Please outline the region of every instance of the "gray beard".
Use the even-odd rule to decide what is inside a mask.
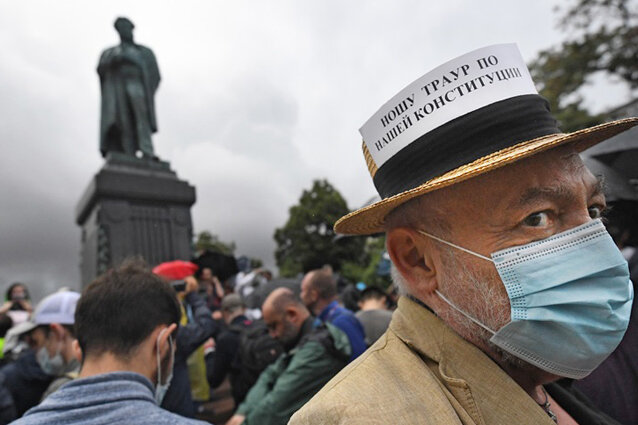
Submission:
[[[466,313],[495,332],[510,322],[510,308],[509,299],[503,296],[494,285],[489,285],[496,279],[501,282],[497,272],[472,271],[464,264],[459,261],[451,248],[446,247],[441,249],[441,257],[449,278],[442,282],[443,293],[449,300]],[[449,323],[456,323],[457,332],[464,338],[474,344],[480,342],[482,346],[487,347],[499,362],[518,369],[536,369],[532,365],[495,345],[490,340],[492,334],[456,310],[451,308],[440,318]]]

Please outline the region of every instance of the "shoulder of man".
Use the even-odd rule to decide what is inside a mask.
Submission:
[[[355,313],[355,318],[356,316],[359,320],[360,319],[368,317],[378,317],[387,318],[385,317],[391,318],[393,313],[393,312],[389,310],[377,309],[373,309],[371,310],[361,310]]]
[[[334,377],[305,405],[292,417],[289,423],[293,425],[308,424],[381,424],[392,423],[411,424],[424,423],[424,416],[414,412],[430,411],[437,419],[436,424],[458,424],[458,418],[435,376],[425,364],[422,358],[392,332],[388,330],[372,347],[342,370]]]
[[[114,403],[112,408],[107,405],[101,406],[105,415],[101,417],[107,423],[126,423],[129,421],[138,425],[205,425],[209,423],[193,419],[183,417],[163,409],[154,404],[147,405],[144,403],[132,403],[128,406],[124,408],[119,408],[118,403]],[[37,406],[31,410],[23,417],[12,423],[18,425],[49,425],[53,424],[76,425],[89,423],[84,416],[72,411],[66,412],[62,409],[52,408],[50,405],[41,409]],[[78,409],[87,408],[85,406]]]
[[[322,323],[302,338],[297,346],[297,350],[302,349],[306,344],[314,342],[320,346],[329,354],[338,359],[348,359],[351,353],[350,341],[347,335],[342,330],[330,323]]]

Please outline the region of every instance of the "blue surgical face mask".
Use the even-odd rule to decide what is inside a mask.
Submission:
[[[58,349],[53,357],[50,356],[45,345],[37,351],[36,355],[36,359],[42,370],[46,374],[52,376],[58,376],[62,375],[65,371],[66,365],[63,358],[61,354],[61,347],[58,347]]]
[[[171,383],[173,375],[174,359],[175,353],[173,347],[173,341],[170,335],[168,339],[169,343],[170,357],[171,355],[170,367],[167,378],[166,378],[164,383],[162,383],[162,367],[161,363],[159,341],[166,329],[163,329],[158,335],[156,343],[157,351],[156,349],[157,371],[157,382],[155,390],[155,399],[158,405],[162,405],[161,404]]]
[[[438,291],[438,295],[453,308],[492,334],[490,341],[505,351],[552,374],[577,379],[587,376],[618,346],[628,326],[633,297],[633,287],[629,278],[628,265],[600,220],[596,219],[580,226],[539,241],[498,251],[486,257],[421,231],[424,235],[488,261],[493,262],[507,291],[511,307],[511,321],[496,332],[459,308]]]

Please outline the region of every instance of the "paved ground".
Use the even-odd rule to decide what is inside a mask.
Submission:
[[[214,389],[212,400],[203,405],[204,411],[199,413],[197,416],[198,419],[207,421],[218,425],[222,425],[231,417],[234,410],[234,402],[232,398],[230,386],[228,379],[226,379],[215,391]]]

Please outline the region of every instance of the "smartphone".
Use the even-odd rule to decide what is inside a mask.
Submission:
[[[171,282],[172,287],[173,287],[176,292],[181,292],[185,291],[186,287],[186,282],[183,280],[176,280]]]

